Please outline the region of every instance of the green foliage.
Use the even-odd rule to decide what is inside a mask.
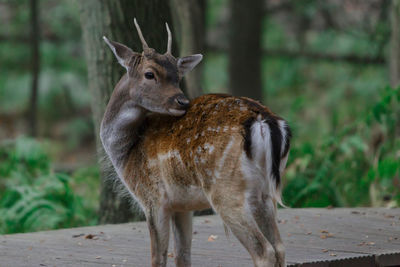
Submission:
[[[95,224],[96,220],[96,208],[97,204],[96,191],[83,184],[83,180],[89,185],[98,188],[98,175],[97,170],[92,168],[79,170],[71,176],[65,174],[53,172],[50,168],[51,163],[41,144],[30,138],[18,138],[14,142],[3,144],[0,148],[0,234],[9,233],[24,232]],[[85,201],[86,191],[90,196],[90,201]],[[77,193],[74,186],[82,189]]]
[[[385,88],[381,92],[379,101],[370,107],[353,122],[343,127],[334,134],[326,137],[319,143],[311,142],[299,144],[294,137],[294,145],[290,156],[293,160],[289,163],[286,175],[286,183],[283,194],[288,205],[294,207],[321,207],[331,205],[335,206],[376,205],[384,205],[383,200],[394,200],[388,204],[396,207],[400,205],[400,180],[399,176],[400,170],[400,142],[397,134],[400,118],[400,88],[395,89]]]

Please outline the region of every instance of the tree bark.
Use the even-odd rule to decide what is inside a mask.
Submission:
[[[264,0],[254,0],[249,3],[248,1],[236,0],[231,0],[230,5],[231,15],[230,19],[229,54],[229,88],[232,94],[238,96],[245,96],[262,101],[261,57],[262,58],[261,42],[262,24],[264,9]]]
[[[390,85],[394,88],[400,85],[400,1],[394,0],[390,9],[391,36],[390,43],[389,69],[390,77]]]
[[[92,101],[91,105],[95,127],[98,157],[105,160],[100,163],[102,184],[101,189],[99,219],[100,223],[117,223],[124,222],[142,217],[141,212],[132,210],[128,199],[124,199],[115,191],[113,183],[122,184],[118,179],[109,179],[109,177],[117,177],[104,151],[99,138],[99,130],[104,111],[114,87],[125,71],[117,62],[112,53],[102,39],[103,34],[110,39],[124,44],[138,52],[142,52],[142,46],[133,23],[135,17],[140,25],[145,38],[148,44],[160,53],[165,53],[167,46],[167,34],[164,22],[168,22],[172,27],[170,10],[167,1],[159,0],[86,0],[79,1],[81,21],[85,51],[88,68],[88,83]]]
[[[36,137],[37,135],[37,110],[38,88],[40,68],[40,59],[39,42],[40,38],[39,21],[38,23],[39,17],[38,0],[30,0],[30,7],[31,37],[31,74],[32,72],[31,88],[30,103],[28,112],[28,116],[29,132],[31,136]]]
[[[179,45],[179,56],[185,56],[193,54],[204,53],[205,47],[205,20],[206,0],[170,0],[171,9],[175,31],[176,31],[177,41]],[[185,77],[185,91],[190,98],[196,97],[202,94],[202,85],[203,67],[201,63]]]

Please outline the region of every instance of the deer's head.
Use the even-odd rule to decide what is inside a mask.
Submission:
[[[168,37],[167,52],[163,54],[158,53],[147,45],[140,28],[135,19],[135,25],[142,43],[143,49],[143,53],[138,53],[133,51],[125,45],[111,41],[104,37],[103,38],[113,52],[118,61],[127,71],[128,80],[127,85],[130,99],[136,104],[149,111],[176,116],[180,116],[184,114],[189,106],[189,101],[182,92],[179,86],[179,83],[185,74],[192,70],[202,59],[202,54],[197,54],[180,58],[175,58],[171,53],[171,49],[172,39],[170,30],[167,23],[166,26]]]

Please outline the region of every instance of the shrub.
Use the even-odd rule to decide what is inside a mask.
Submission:
[[[286,180],[286,185],[283,192],[284,198],[289,206],[296,207],[322,207],[330,205],[335,206],[364,206],[368,205],[379,206],[383,205],[392,206],[399,206],[400,202],[400,141],[398,137],[400,129],[400,89],[385,88],[381,92],[379,100],[351,123],[340,129],[336,129],[333,133],[320,142],[297,144],[294,137],[294,146],[291,151],[291,160],[287,167]]]

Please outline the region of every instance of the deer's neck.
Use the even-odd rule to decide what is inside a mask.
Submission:
[[[123,89],[127,82],[122,80],[116,87],[111,97],[102,121],[100,131],[100,135],[103,146],[119,176],[122,178],[122,169],[129,152],[138,141],[138,130],[147,112],[142,108],[136,105],[136,103],[130,99],[128,91]]]

